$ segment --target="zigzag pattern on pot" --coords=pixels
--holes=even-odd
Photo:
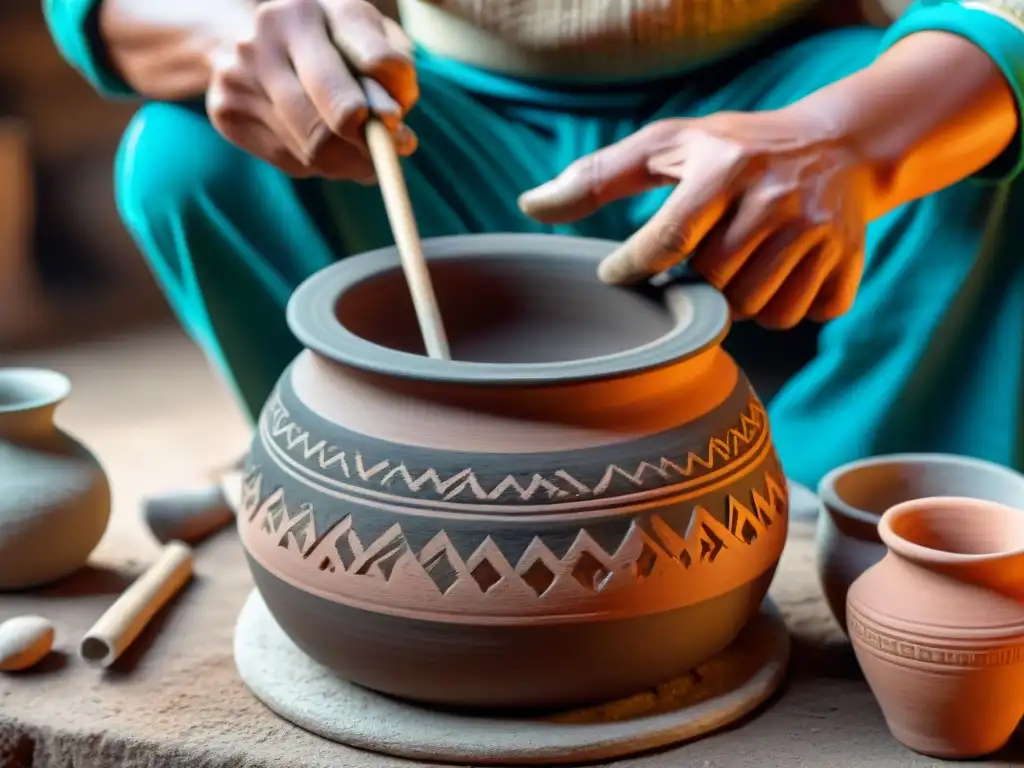
[[[458,584],[471,582],[485,594],[506,581],[518,582],[540,598],[557,582],[571,579],[588,591],[599,592],[614,580],[643,581],[658,569],[673,568],[693,569],[712,565],[721,552],[731,547],[750,546],[785,514],[788,505],[787,484],[766,473],[764,477],[764,494],[753,488],[748,504],[728,495],[725,525],[700,506],[695,507],[686,531],[679,533],[657,514],[633,521],[615,552],[606,552],[585,529],[580,529],[564,557],[558,558],[537,535],[517,562],[512,564],[489,536],[469,557],[463,560],[443,529],[439,531],[427,545],[414,552],[397,522],[375,541],[361,542],[348,515],[323,535],[318,537],[311,504],[301,504],[298,510],[288,507],[283,488],[276,488],[263,495],[261,471],[254,467],[244,480],[243,509],[247,522],[265,535],[277,538],[278,546],[309,562],[311,566],[338,576],[390,580],[400,561],[404,575],[409,573],[408,563],[415,564],[413,571],[445,595]]]
[[[483,486],[472,468],[465,468],[444,478],[433,467],[417,474],[401,462],[396,463],[388,459],[368,460],[360,452],[352,452],[314,437],[292,419],[288,410],[275,394],[264,415],[264,430],[280,449],[296,455],[312,469],[338,471],[347,479],[391,490],[398,484],[414,494],[432,491],[443,500],[497,501],[509,496],[525,503],[541,493],[548,499],[607,495],[617,480],[631,488],[648,488],[672,482],[693,479],[742,459],[749,450],[755,447],[768,428],[767,413],[753,394],[736,426],[729,428],[724,435],[710,437],[706,453],[698,454],[690,452],[675,461],[664,456],[641,462],[631,471],[614,464],[607,466],[597,483],[590,486],[563,469],[524,476],[508,475],[490,489]]]

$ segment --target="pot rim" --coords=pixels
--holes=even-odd
[[[996,502],[968,497],[936,496],[911,500],[893,506],[881,516],[878,526],[880,538],[890,551],[915,562],[941,564],[969,564],[991,562],[1024,555],[1024,546],[982,553],[960,553],[932,548],[909,540],[901,536],[893,529],[894,523],[902,517],[938,510],[962,511],[967,508],[972,510],[971,514],[988,512],[994,514],[1016,516],[1024,516],[1024,510]]]
[[[69,397],[72,390],[71,380],[64,374],[49,368],[26,366],[0,368],[0,390],[12,382],[19,381],[25,385],[28,393],[24,399],[6,404],[0,402],[0,415],[24,413],[58,405]]]
[[[396,350],[373,343],[349,331],[336,318],[335,307],[342,293],[365,281],[402,267],[398,251],[393,245],[344,259],[307,278],[294,292],[287,306],[287,321],[293,334],[305,347],[330,360],[372,372],[408,379],[454,383],[491,384],[535,384],[603,379],[637,373],[678,363],[720,343],[729,331],[731,316],[724,296],[710,285],[698,283],[665,287],[666,300],[677,323],[671,331],[652,341],[622,352],[564,362],[503,364],[442,360]],[[619,245],[615,241],[550,234],[487,234],[429,238],[422,241],[424,255],[431,261],[453,261],[481,255],[508,256],[526,253],[533,255],[591,261],[596,272],[597,265]]]
[[[938,453],[893,453],[868,457],[841,465],[828,472],[818,483],[818,496],[826,512],[844,517],[876,527],[885,513],[875,514],[851,505],[841,498],[836,490],[836,485],[840,477],[852,472],[874,467],[897,464],[928,465],[954,465],[967,466],[1016,480],[1024,487],[1024,475],[1010,468],[982,459],[954,454]]]

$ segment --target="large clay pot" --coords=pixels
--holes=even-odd
[[[613,243],[551,236],[502,235],[439,239],[424,243],[455,362],[426,358],[396,252],[387,249],[345,260],[311,277],[295,293],[287,310],[290,327],[307,348],[286,371],[261,415],[247,471],[239,529],[258,588],[281,627],[308,655],[358,684],[401,697],[451,705],[502,707],[560,706],[626,695],[681,674],[728,646],[761,603],[772,577],[787,531],[787,489],[763,408],[735,363],[719,346],[730,324],[724,297],[706,285],[683,285],[641,292],[602,285],[595,267]]]
[[[888,550],[884,558],[856,581],[849,591],[847,610],[851,639],[859,662],[893,735],[908,748],[935,757],[959,759],[978,757],[994,752],[1007,743],[1024,713],[1024,510],[963,497],[916,500],[896,506],[883,515],[878,528]]]
[[[60,373],[41,369],[9,368],[0,370],[0,590],[14,590],[39,586],[66,576],[82,567],[105,532],[111,509],[111,493],[105,473],[89,450],[54,424],[54,411],[70,395],[70,381]]]
[[[922,498],[941,496],[967,497],[1015,506],[1024,504],[1024,475],[996,464],[976,459],[947,454],[894,454],[874,457],[846,464],[830,472],[819,483],[818,492],[821,502],[817,531],[817,565],[819,577],[827,602],[837,622],[846,631],[846,597],[851,584],[869,568],[881,560],[886,551],[878,532],[878,523],[885,510],[900,503]]]

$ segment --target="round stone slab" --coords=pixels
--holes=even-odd
[[[468,764],[534,765],[607,760],[691,740],[724,727],[754,710],[774,693],[783,681],[790,654],[790,639],[781,615],[768,599],[731,647],[684,677],[629,698],[589,708],[542,717],[487,716],[453,713],[397,700],[347,682],[312,660],[296,647],[278,625],[255,589],[242,609],[236,628],[234,653],[240,676],[256,697],[278,715],[319,736],[357,748],[415,760]]]

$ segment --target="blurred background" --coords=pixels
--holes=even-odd
[[[113,194],[112,163],[120,136],[136,105],[105,102],[61,58],[50,39],[39,0],[1,0],[0,5],[0,351],[7,352],[76,342],[112,330],[125,330],[171,317],[146,267],[117,217]]]

